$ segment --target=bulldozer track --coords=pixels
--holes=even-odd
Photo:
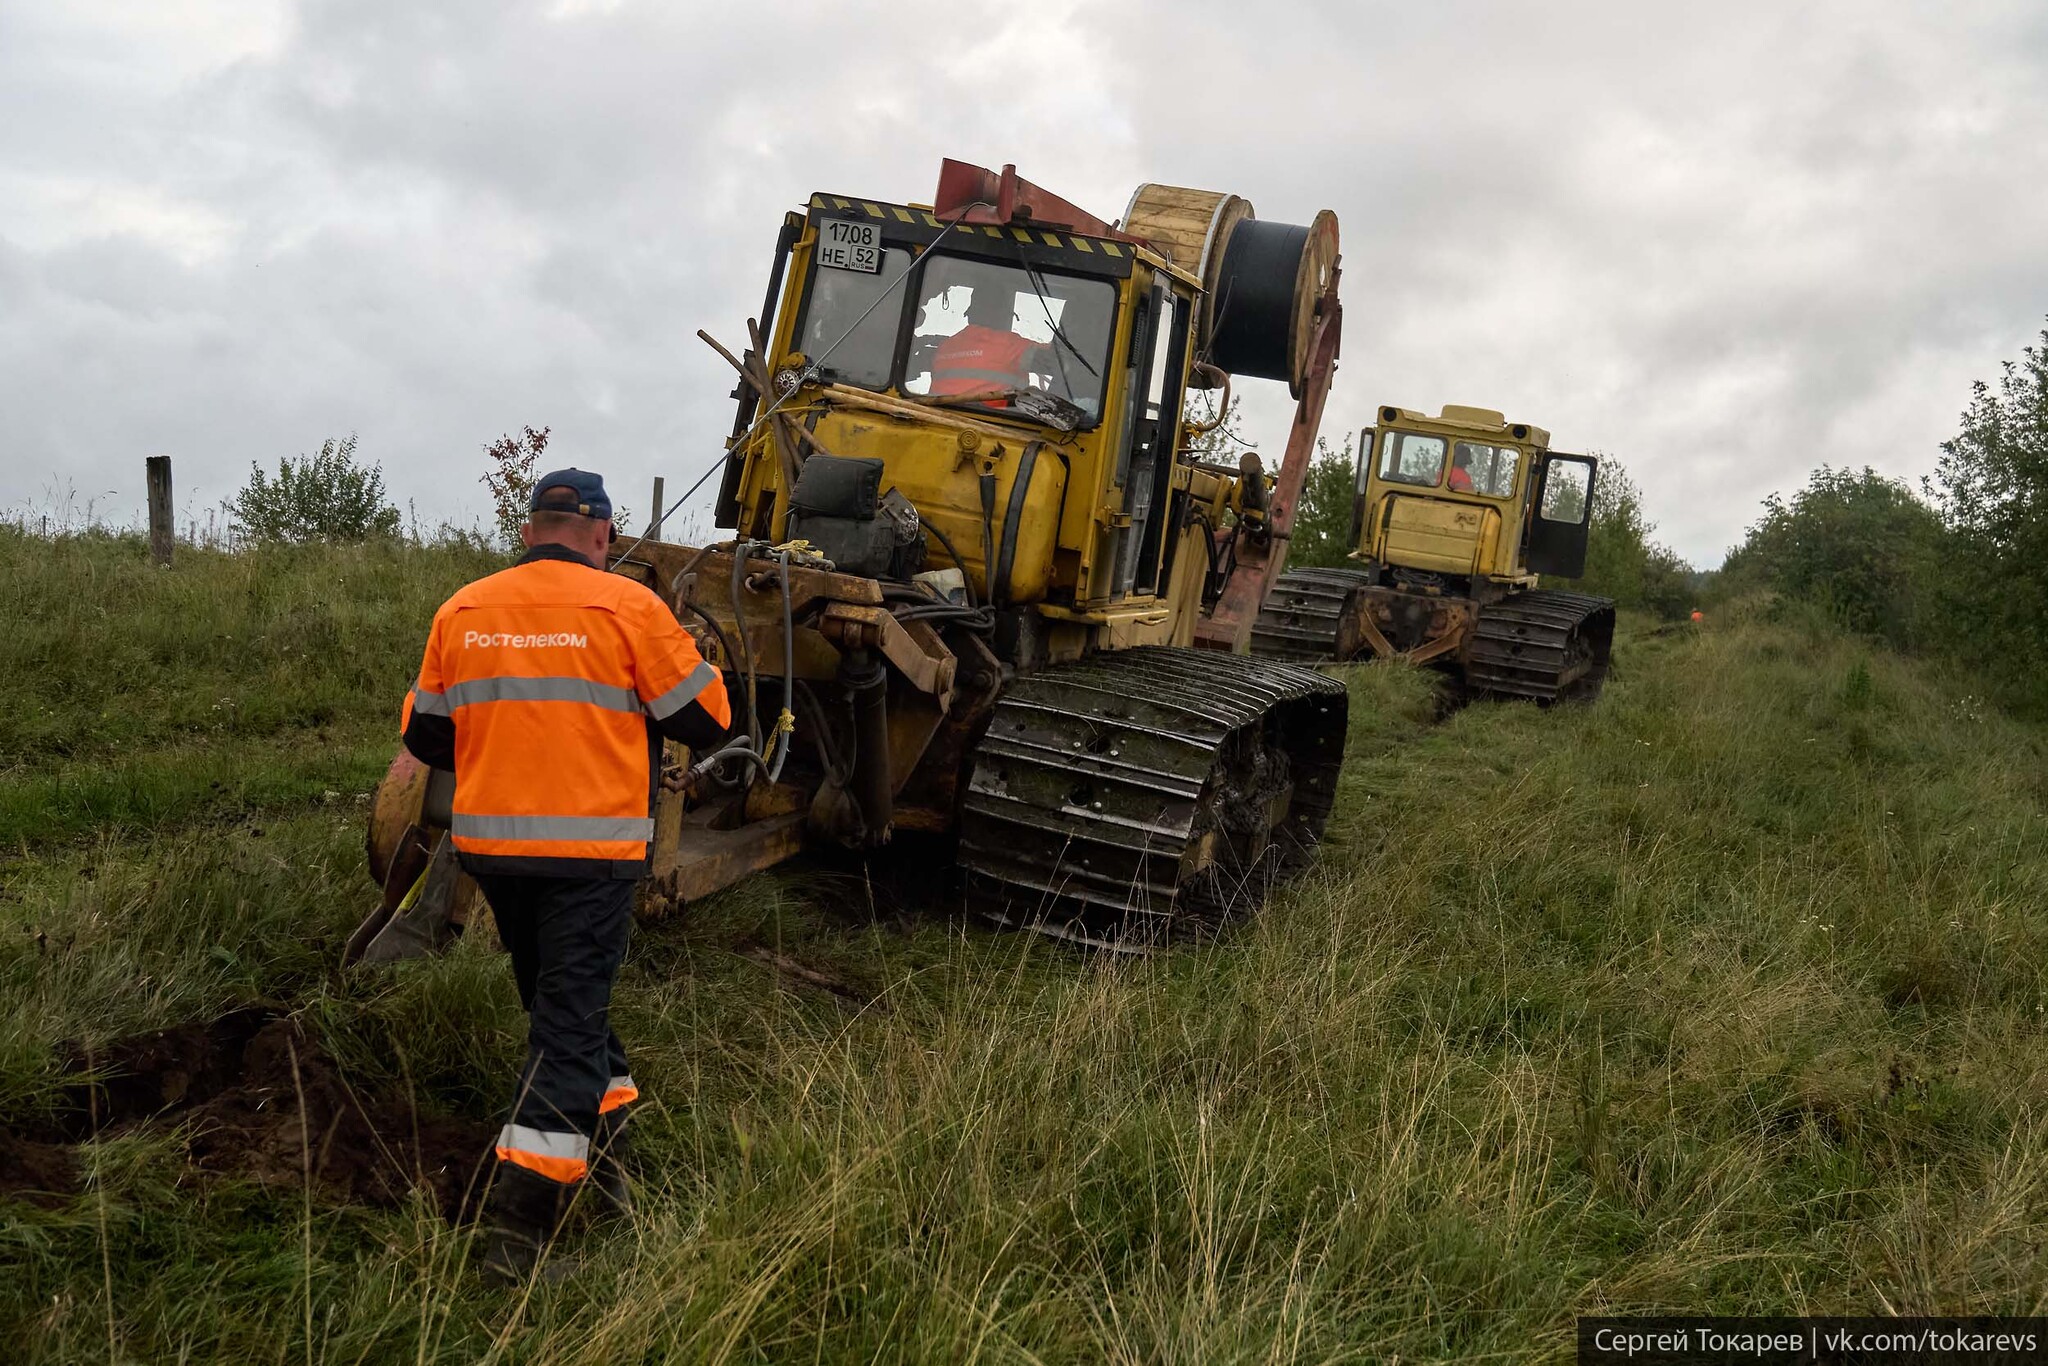
[[[1332,807],[1344,744],[1348,700],[1342,684],[1310,669],[1272,660],[1194,649],[1147,647],[1102,655],[1021,677],[1001,697],[977,755],[960,825],[960,859],[979,910],[997,921],[1107,948],[1134,951],[1213,930],[1262,904],[1271,885],[1306,862],[1319,840]]]
[[[1363,571],[1334,568],[1290,569],[1278,577],[1253,626],[1251,652],[1264,657],[1309,662],[1328,662],[1337,659],[1339,633],[1344,609],[1352,593],[1373,583],[1371,576]]]
[[[1546,703],[1589,698],[1598,694],[1608,670],[1614,619],[1613,602],[1601,597],[1535,588],[1481,606],[1470,637],[1458,655],[1441,660],[1441,667],[1455,669],[1468,696],[1520,698]],[[1252,650],[1262,657],[1309,662],[1335,662],[1345,657],[1345,643],[1339,639],[1350,598],[1373,583],[1368,573],[1344,569],[1295,569],[1280,576],[1253,628]]]
[[[1590,698],[1598,693],[1608,671],[1615,606],[1610,599],[1539,588],[1484,605],[1466,651],[1465,683],[1473,694],[1518,697],[1544,702]]]

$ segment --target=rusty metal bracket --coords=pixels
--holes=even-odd
[[[934,696],[942,710],[950,705],[957,661],[934,629],[926,622],[901,623],[884,608],[836,602],[826,606],[819,624],[819,631],[843,649],[876,648],[918,691]]]
[[[654,915],[677,909],[796,855],[803,846],[804,815],[800,812],[755,821],[730,831],[714,827],[715,809],[705,808],[686,814],[676,844],[672,864],[656,866],[649,886],[648,909]]]
[[[1430,661],[1457,648],[1462,643],[1462,633],[1454,629],[1426,643],[1418,646],[1406,656],[1411,663],[1420,664]]]
[[[1368,610],[1359,617],[1362,634],[1376,657],[1381,660],[1390,660],[1398,657],[1400,653],[1379,629],[1378,624],[1374,621],[1372,612]]]

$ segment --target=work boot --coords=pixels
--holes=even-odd
[[[531,1278],[544,1252],[560,1227],[572,1187],[551,1180],[514,1163],[500,1161],[485,1204],[482,1225],[483,1248],[479,1265],[484,1278],[506,1285],[522,1284]]]
[[[592,1191],[598,1198],[600,1215],[609,1218],[628,1218],[633,1214],[632,1185],[628,1170],[631,1159],[628,1108],[620,1107],[599,1116],[593,1142],[590,1180]]]

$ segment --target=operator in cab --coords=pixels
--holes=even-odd
[[[626,1163],[628,1115],[639,1092],[609,1017],[612,989],[628,940],[637,886],[647,869],[663,737],[703,750],[720,742],[732,719],[723,679],[653,591],[605,570],[608,547],[617,537],[601,476],[571,468],[539,479],[521,535],[527,551],[512,567],[461,588],[435,614],[416,686],[404,703],[403,743],[420,761],[455,773],[450,835],[461,864],[485,893],[529,1020],[528,1046],[484,1207],[482,1270],[493,1279],[515,1283],[532,1275],[586,1177],[605,1208],[630,1210]]]
[[[1471,470],[1471,454],[1466,444],[1461,442],[1456,445],[1446,486],[1453,491],[1471,493],[1476,490]]]
[[[987,282],[972,286],[964,327],[939,343],[932,357],[929,393],[933,396],[964,395],[993,389],[1020,390],[1030,389],[1032,375],[1044,362],[1049,346],[1014,333],[1014,293]],[[988,406],[1008,407],[1007,399],[991,399]]]

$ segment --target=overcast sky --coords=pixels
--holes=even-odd
[[[1487,406],[1552,429],[1557,448],[1604,450],[1627,463],[1665,540],[1699,565],[1716,564],[1771,490],[1793,488],[1819,462],[1927,472],[1970,392],[2041,330],[2048,294],[2048,8],[2038,0],[1630,3],[974,3],[970,0],[743,4],[385,0],[247,3],[0,0],[0,506],[38,511],[71,498],[132,519],[146,454],[174,456],[181,516],[202,518],[263,462],[351,433],[424,520],[485,517],[482,447],[500,433],[550,425],[561,462],[598,469],[642,516],[657,472],[677,491],[717,456],[730,420],[731,371],[693,336],[699,326],[735,344],[759,305],[779,216],[815,188],[929,201],[942,155],[1020,171],[1107,218],[1147,179],[1234,191],[1283,222],[1332,207],[1341,217],[1348,331],[1325,434],[1358,428],[1378,404]],[[1285,389],[1250,381],[1249,436],[1284,435]]]

